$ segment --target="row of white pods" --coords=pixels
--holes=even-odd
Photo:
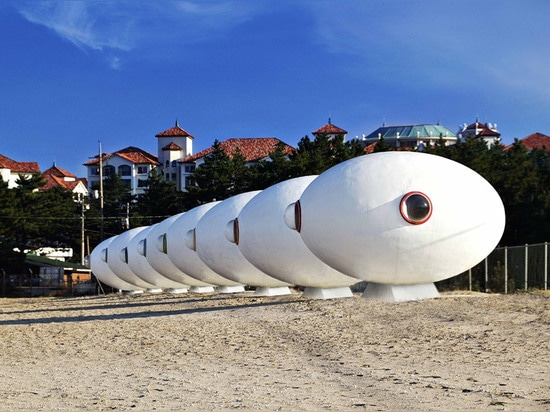
[[[362,156],[342,163],[317,176],[306,176],[288,180],[261,191],[243,193],[222,201],[207,203],[151,226],[135,228],[103,241],[91,252],[90,261],[93,274],[106,285],[125,291],[181,291],[230,293],[244,291],[247,285],[257,295],[289,294],[291,285],[303,288],[303,296],[320,299],[352,296],[350,286],[360,281],[368,282],[363,296],[386,301],[416,300],[439,296],[434,282],[462,273],[484,259],[497,244],[504,230],[505,214],[501,199],[489,183],[470,169],[442,157],[412,152],[388,152]]]

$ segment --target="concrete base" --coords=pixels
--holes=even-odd
[[[124,293],[131,295],[137,294],[141,294],[145,292],[142,290],[132,290],[130,291],[125,291]]]
[[[341,298],[352,297],[353,293],[349,287],[323,288],[306,287],[301,297],[305,297],[313,299],[328,299]]]
[[[149,293],[161,293],[164,291],[160,288],[154,288],[152,289],[147,289],[146,292]]]
[[[213,286],[192,286],[189,290],[190,292],[195,293],[207,293],[214,292],[215,290]]]
[[[188,288],[169,288],[171,289],[166,289],[165,292],[175,294],[186,293],[188,292]]]
[[[289,288],[285,286],[286,287],[257,287],[255,290],[254,295],[257,296],[272,296],[287,295],[291,294],[290,290]]]
[[[244,292],[245,291],[244,286],[240,285],[236,286],[220,286],[217,288],[217,292],[220,293],[224,294]]]
[[[440,296],[438,291],[434,283],[402,285],[380,284],[369,282],[366,287],[362,297],[386,302],[396,302],[411,301],[435,298]]]

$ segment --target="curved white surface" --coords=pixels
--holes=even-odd
[[[164,252],[164,245],[166,234],[169,228],[184,213],[181,213],[170,217],[152,226],[146,236],[146,258],[149,264],[158,272],[162,275],[175,282],[191,286],[199,287],[211,285],[188,275],[175,266],[170,259],[167,253]]]
[[[298,200],[306,188],[317,176],[306,176],[285,181],[272,186],[262,191],[251,199],[242,209],[238,216],[239,238],[238,248],[248,261],[265,273],[282,281],[306,287],[321,288],[333,288],[352,285],[358,282],[358,279],[345,275],[329,266],[316,257],[306,246],[298,232],[289,229],[284,220],[284,214],[288,205]]]
[[[145,289],[153,289],[157,288],[156,286],[143,280],[134,273],[124,259],[125,249],[127,250],[130,240],[140,232],[148,227],[145,226],[143,227],[133,228],[116,236],[108,247],[108,265],[115,275],[125,281]]]
[[[188,285],[172,281],[161,274],[150,265],[145,255],[147,247],[145,239],[153,226],[146,227],[146,228],[135,235],[128,243],[128,265],[133,272],[140,278],[158,288],[167,289],[177,289],[188,288]]]
[[[94,275],[102,282],[114,288],[126,291],[133,291],[142,290],[144,289],[124,281],[117,276],[109,267],[107,263],[104,259],[109,259],[108,252],[108,246],[116,236],[114,236],[103,241],[94,248],[90,255],[90,266]]]
[[[220,202],[212,202],[194,208],[186,212],[175,220],[166,232],[167,252],[169,258],[176,267],[185,273],[203,282],[214,285],[223,286],[239,286],[240,284],[234,281],[221,276],[208,267],[199,257],[196,252],[188,247],[185,243],[185,239],[189,231],[194,230],[197,223],[202,216],[209,210]]]
[[[229,222],[235,219],[245,204],[260,191],[254,191],[241,194],[228,198],[212,208],[198,221],[195,232],[196,240],[196,250],[198,255],[211,269],[225,277],[246,285],[262,287],[272,287],[289,286],[289,283],[274,278],[261,271],[249,262],[242,254],[237,245],[228,240],[225,233]]]
[[[410,152],[385,152],[362,156],[342,163],[324,172],[307,187],[300,199],[301,213],[301,235],[308,248],[322,260],[339,271],[366,281],[384,284],[412,284],[434,282],[459,274],[478,263],[492,251],[502,236],[505,222],[504,207],[498,194],[488,182],[469,168],[439,156]],[[428,196],[432,204],[432,214],[426,222],[421,224],[409,224],[400,213],[400,203],[405,194],[418,190]]]

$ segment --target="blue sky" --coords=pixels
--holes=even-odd
[[[156,153],[156,134],[173,126],[176,121],[194,137],[194,152],[210,146],[215,141],[235,137],[276,137],[292,145],[331,119],[332,123],[347,130],[349,138],[370,133],[383,124],[440,123],[455,132],[460,124],[479,121],[496,123],[505,144],[539,131],[550,136],[550,2],[543,0],[516,1],[500,0],[336,0],[227,0],[151,1],[129,0],[47,1],[3,0],[0,7],[0,153],[18,161],[37,161],[43,171],[55,163],[78,176],[86,176],[82,164],[98,152],[98,140],[106,153],[132,145]]]

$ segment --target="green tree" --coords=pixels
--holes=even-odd
[[[103,233],[105,238],[119,234],[131,227],[138,226],[141,224],[141,218],[137,212],[136,197],[130,193],[129,188],[118,174],[111,174],[104,179],[103,184],[103,220],[101,217],[100,197],[90,199],[90,209],[87,213],[88,229],[91,235],[92,244],[96,244],[100,242],[101,226],[103,221]],[[98,191],[100,185],[94,185],[91,189]]]
[[[15,200],[14,198],[15,214],[11,223],[11,227],[15,243],[21,250],[28,247],[36,245],[36,241],[42,230],[40,222],[36,217],[42,215],[41,205],[37,201],[38,193],[38,188],[45,184],[42,175],[34,175],[27,177],[23,175],[19,175],[19,177],[16,181],[18,186],[14,189]]]
[[[374,148],[373,152],[376,153],[390,151],[394,150],[394,147],[390,146],[383,137],[380,137]]]
[[[163,220],[167,217],[177,214],[183,211],[183,192],[177,191],[173,182],[166,182],[161,175],[154,169],[149,175],[146,183],[146,187],[143,194],[137,200],[137,211],[143,218],[143,224],[150,225],[157,223]]]
[[[317,134],[313,142],[307,135],[298,142],[298,148],[290,157],[292,164],[292,170],[291,175],[295,177],[309,175],[318,175],[335,165],[344,161],[364,154],[364,149],[361,143],[357,140],[353,140],[344,142],[344,135],[338,135],[333,138],[325,134]]]
[[[261,190],[292,177],[291,163],[288,154],[286,154],[286,144],[279,142],[273,152],[269,154],[268,159],[261,159],[258,163],[251,167],[252,183],[250,190]]]
[[[209,155],[205,156],[204,163],[198,166],[193,174],[194,185],[188,185],[186,188],[187,192],[185,196],[186,207],[190,207],[216,200],[222,200],[245,191],[251,187],[252,176],[244,157],[238,149],[230,155],[225,152],[222,148],[220,143],[217,139],[212,146],[213,150]]]

